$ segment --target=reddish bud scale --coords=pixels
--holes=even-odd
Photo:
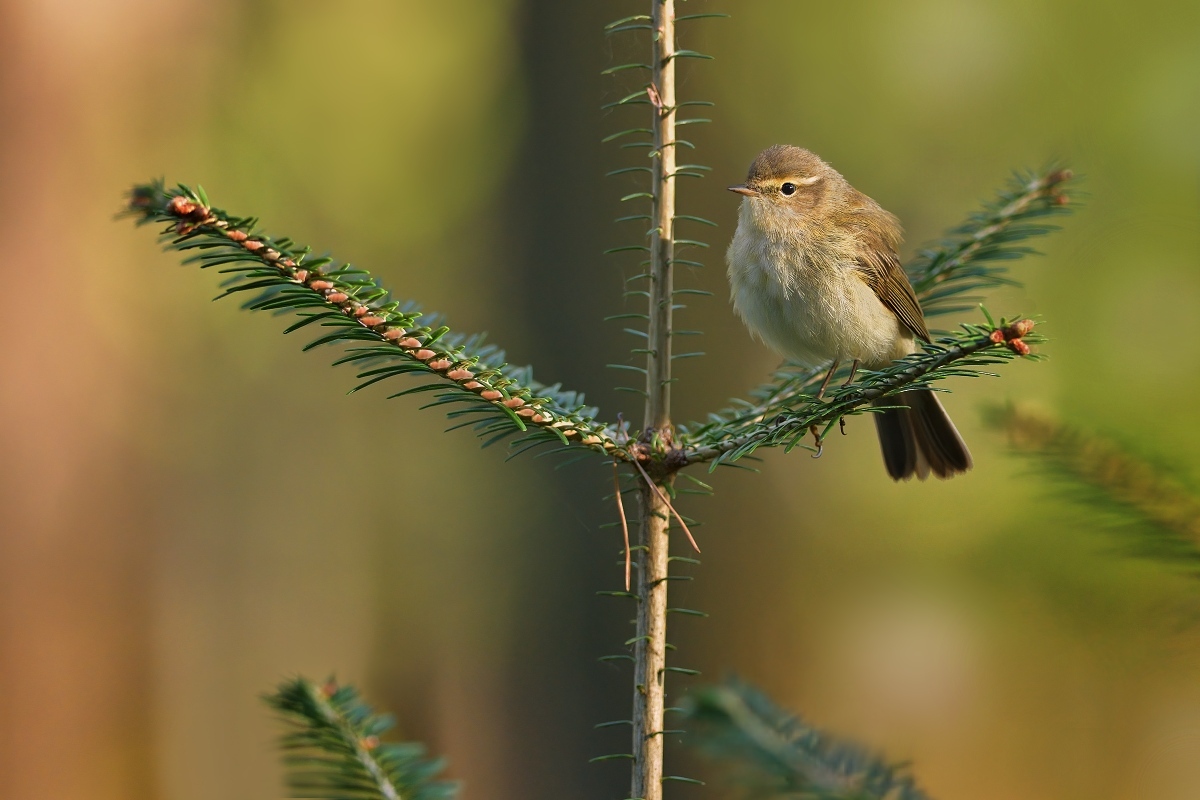
[[[334,284],[332,282],[321,280],[314,280],[308,285],[315,291],[323,291],[334,288]]]
[[[402,337],[405,335],[405,330],[398,328],[388,330],[383,333],[383,337],[389,341],[393,341]]]
[[[340,304],[348,300],[348,296],[346,294],[339,292],[331,292],[326,295],[327,301],[334,304]]]
[[[428,361],[436,356],[436,352],[428,349],[419,349],[414,355],[415,358],[422,361]]]
[[[537,424],[541,424],[546,422],[548,419],[545,415],[535,413],[531,419],[531,421]]]
[[[503,396],[500,391],[493,389],[489,389],[481,392],[481,397],[485,399],[493,402],[501,399]]]
[[[382,324],[386,321],[383,318],[375,316],[364,316],[360,318],[360,322],[365,326],[370,327],[374,327]]]
[[[1031,350],[1029,346],[1020,339],[1013,339],[1007,345],[1016,353],[1021,356],[1026,356],[1030,354]]]
[[[1023,337],[1032,331],[1036,324],[1030,319],[1023,319],[1013,324],[1012,326],[1017,338]]]
[[[255,252],[261,249],[265,246],[263,242],[251,239],[248,239],[243,242],[244,247],[252,252]]]
[[[367,306],[361,305],[356,305],[353,310],[353,314],[357,317],[361,317],[367,315],[370,310]]]
[[[403,339],[400,343],[401,346],[412,349],[416,349],[421,347],[421,343],[419,340],[410,337],[410,338]]]
[[[247,234],[238,230],[230,230],[226,233],[228,238],[236,242],[244,242],[247,238]]]
[[[373,735],[370,735],[360,740],[360,743],[363,748],[367,750],[372,750],[379,746],[380,741],[378,737]]]
[[[473,377],[473,373],[466,369],[461,368],[455,369],[447,373],[447,377],[452,380],[459,381],[465,380]]]
[[[307,270],[300,269],[295,272],[295,279],[302,283],[307,279],[308,275]]]
[[[477,381],[471,380],[463,384],[464,388],[474,391],[483,388],[483,384]]]
[[[268,248],[264,254],[264,258],[268,260],[274,261],[278,259],[280,254],[279,252],[273,249]]]
[[[428,366],[432,369],[439,371],[447,370],[453,363],[447,359],[438,359],[433,361],[428,362]]]
[[[989,339],[994,343],[1000,344],[1004,342],[1006,338],[1004,333],[1001,329],[996,329],[990,334]]]
[[[507,407],[512,408],[519,408],[525,405],[525,401],[519,397],[510,397],[509,399],[505,400],[503,404]]]
[[[535,408],[529,407],[524,407],[516,410],[517,415],[523,418],[531,418],[538,414]]]
[[[193,213],[197,208],[197,204],[180,195],[172,198],[168,205],[168,211],[172,214],[178,216],[187,216]]]

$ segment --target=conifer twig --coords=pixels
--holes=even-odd
[[[625,591],[629,593],[631,586],[631,563],[632,559],[628,524],[623,503],[619,472],[618,461],[613,459],[613,479],[616,504],[622,529],[624,546],[624,569]]]
[[[285,682],[264,700],[281,715],[290,730],[281,738],[289,785],[299,797],[357,800],[447,800],[457,794],[456,784],[436,780],[444,765],[440,760],[427,760],[421,745],[382,742],[380,736],[394,725],[389,717],[378,715],[361,702],[354,687],[337,685],[332,679],[321,685],[301,678]]]
[[[1034,329],[1033,320],[1024,319],[998,327],[963,324],[961,333],[942,338],[935,344],[926,346],[926,352],[908,357],[878,371],[860,370],[861,378],[857,383],[835,389],[824,402],[812,395],[799,395],[799,404],[784,409],[772,420],[761,419],[737,435],[694,440],[684,437],[681,448],[671,454],[672,460],[681,466],[709,461],[720,463],[740,458],[763,446],[799,447],[801,439],[814,427],[830,427],[846,416],[871,412],[871,402],[910,387],[925,385],[950,376],[971,376],[990,373],[976,372],[973,367],[991,365],[1031,354],[1029,344],[1041,341]]]

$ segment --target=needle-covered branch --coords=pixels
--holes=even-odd
[[[360,800],[447,800],[457,795],[457,785],[435,779],[444,767],[441,761],[427,759],[424,747],[418,744],[381,742],[380,737],[394,725],[390,717],[376,714],[360,700],[355,688],[328,682],[324,686],[298,677],[281,685],[275,693],[263,698],[278,713],[290,729],[281,738],[288,783],[296,797]]]
[[[835,738],[777,707],[767,696],[736,680],[700,690],[691,695],[685,709],[690,736],[687,740],[707,754],[725,760],[755,797],[794,797],[809,800],[928,800],[928,796],[917,787],[904,765],[891,764],[861,746]]]
[[[1101,514],[1118,531],[1125,534],[1135,554],[1179,565],[1194,573],[1200,573],[1200,495],[1165,467],[1138,456],[1119,444],[1101,436],[1074,428],[1053,419],[1009,406],[993,408],[987,418],[991,425],[1005,432],[1014,450],[1034,460],[1050,484],[1067,491],[1068,495],[1092,512]]]
[[[234,217],[211,205],[203,191],[181,186],[169,190],[158,182],[134,188],[128,207],[144,223],[169,223],[164,233],[169,249],[196,253],[185,260],[228,276],[221,297],[245,292],[251,297],[244,308],[278,313],[291,312],[302,318],[285,330],[286,334],[312,324],[327,330],[304,349],[336,343],[348,346],[346,352],[335,364],[352,363],[360,370],[355,391],[398,376],[410,375],[425,381],[389,397],[429,391],[433,399],[423,407],[442,407],[456,424],[450,428],[471,427],[486,445],[521,433],[510,445],[516,453],[543,444],[556,444],[609,454],[618,449],[613,430],[596,420],[596,410],[585,405],[581,394],[535,382],[531,368],[507,365],[503,351],[485,341],[484,336],[459,334],[442,325],[438,315],[421,312],[414,304],[394,300],[368,272],[322,257],[311,257],[310,250],[284,238],[273,238],[257,231],[257,219]]]
[[[975,293],[988,288],[1017,283],[1008,274],[1008,263],[1035,252],[1026,241],[1059,229],[1046,220],[1072,212],[1074,206],[1064,190],[1073,177],[1068,169],[1048,169],[1038,173],[1017,174],[996,198],[952,231],[936,246],[923,250],[906,269],[927,317],[967,310],[980,299]],[[827,370],[827,365],[811,369],[786,364],[770,381],[751,391],[749,400],[734,400],[734,405],[711,415],[707,423],[682,426],[693,440],[710,440],[738,435],[745,427],[778,417],[807,394],[813,394]],[[846,366],[834,380],[849,373]]]
[[[824,401],[811,394],[797,394],[792,404],[774,417],[750,420],[735,428],[710,428],[709,437],[682,438],[681,447],[671,457],[678,466],[710,461],[716,464],[738,460],[764,446],[783,446],[789,449],[800,445],[812,429],[820,429],[820,439],[843,418],[880,409],[874,402],[905,389],[924,387],[949,377],[987,375],[980,368],[1004,363],[1018,357],[1031,355],[1030,345],[1042,342],[1031,320],[1023,319],[1009,324],[1002,321],[1000,326],[966,324],[956,333],[939,338],[937,342],[925,345],[925,350],[876,371],[859,370],[860,379],[853,384],[832,390]]]

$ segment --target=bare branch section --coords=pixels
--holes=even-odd
[[[429,392],[433,398],[425,407],[442,407],[457,427],[471,427],[486,445],[517,435],[511,446],[515,452],[554,443],[609,455],[621,454],[613,429],[596,420],[596,410],[583,404],[583,395],[534,382],[531,368],[506,364],[503,351],[485,342],[483,336],[452,333],[435,314],[422,313],[416,306],[393,300],[370,274],[346,264],[335,267],[331,257],[311,258],[310,251],[285,238],[273,238],[256,231],[255,219],[233,217],[210,205],[203,191],[181,186],[171,190],[155,182],[132,190],[128,209],[145,223],[166,222],[169,248],[198,253],[184,260],[229,275],[221,297],[244,292],[253,297],[243,307],[274,312],[293,311],[302,318],[285,331],[289,333],[311,324],[329,330],[304,348],[337,343],[350,346],[335,364],[352,363],[360,368],[358,390],[402,374],[433,380],[390,396]]]
[[[652,196],[645,415],[641,443],[654,457],[673,446],[671,417],[673,278],[676,169],[675,0],[651,0],[651,82],[646,92],[652,107],[652,137],[653,143]],[[670,505],[665,494],[653,481],[669,487],[674,475],[669,473],[650,476],[639,467],[644,480],[640,492],[642,514],[637,591],[639,599],[634,648],[635,667],[632,721],[631,798],[662,800],[664,774],[666,647]]]

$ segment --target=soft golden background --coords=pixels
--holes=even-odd
[[[624,767],[585,760],[621,747],[625,735],[590,727],[625,713],[628,673],[594,661],[626,637],[628,609],[592,594],[620,582],[604,469],[503,459],[410,401],[385,402],[381,391],[345,398],[352,376],[279,334],[281,322],[208,301],[216,282],[157,250],[150,232],[112,218],[129,184],[156,176],[203,184],[220,205],[376,271],[401,295],[419,298],[463,329],[486,329],[541,375],[587,391],[610,414],[639,411],[599,364],[625,360],[631,341],[599,318],[618,309],[624,260],[599,253],[636,235],[608,224],[633,179],[603,180],[604,171],[640,158],[598,140],[631,119],[598,110],[626,85],[598,72],[637,50],[602,37],[600,26],[642,4],[517,0],[161,3],[148,0],[9,0],[0,4],[0,237],[6,273],[0,411],[0,798],[247,799],[281,795],[272,721],[255,696],[293,672],[358,681],[373,701],[398,713],[402,735],[430,742],[475,800],[624,797]],[[692,2],[689,9],[734,11],[731,21],[694,23],[684,42],[716,54],[716,63],[688,64],[684,94],[716,100],[715,124],[694,135],[714,178],[684,185],[683,210],[719,220],[708,268],[679,278],[717,293],[681,314],[683,327],[704,327],[709,358],[683,362],[678,416],[695,417],[765,376],[775,359],[746,335],[726,306],[721,252],[732,230],[736,200],[725,193],[760,147],[784,140],[812,147],[906,222],[911,248],[957,222],[1015,168],[1061,157],[1086,176],[1087,207],[1018,270],[1028,287],[990,299],[994,312],[1045,315],[1051,360],[962,385],[948,403],[974,450],[977,469],[952,483],[893,486],[885,479],[868,422],[855,420],[820,460],[770,453],[762,475],[721,473],[715,498],[691,503],[706,560],[678,600],[713,615],[675,624],[681,664],[742,674],[815,721],[909,760],[933,797],[963,800],[1189,800],[1200,796],[1200,588],[1170,568],[1124,557],[1097,518],[1055,495],[979,421],[983,403],[1012,397],[1121,438],[1195,476],[1200,465],[1200,269],[1200,6],[1193,2],[880,0]],[[673,797],[717,797],[720,790],[674,786]]]

